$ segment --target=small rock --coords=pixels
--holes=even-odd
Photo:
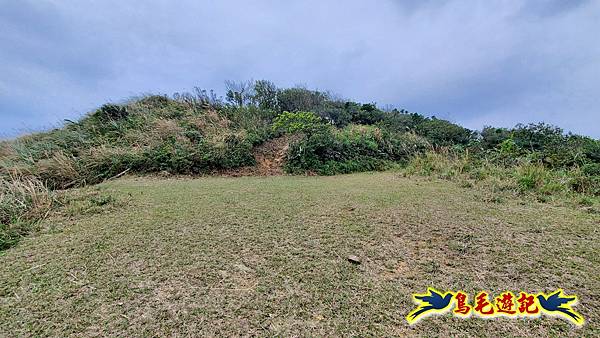
[[[347,257],[348,261],[354,264],[361,264],[361,261],[359,257],[354,255],[351,255]]]

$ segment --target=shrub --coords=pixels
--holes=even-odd
[[[444,120],[433,118],[425,121],[418,125],[416,128],[418,134],[425,137],[433,144],[437,146],[466,145],[472,140],[473,133],[470,130]]]
[[[55,153],[60,152],[71,155],[76,155],[80,149],[90,146],[94,141],[90,135],[76,126],[69,125],[63,129],[56,129],[51,131],[23,136],[11,142],[11,151],[14,158],[19,161],[31,164],[38,160],[52,157]]]
[[[600,176],[600,163],[588,163],[581,168],[583,174],[587,176]]]
[[[415,135],[407,134],[396,134],[387,132],[372,126],[350,125],[340,130],[330,127],[306,136],[302,139],[290,145],[286,167],[288,172],[299,173],[310,171],[326,175],[359,171],[380,170],[387,168],[397,161],[407,160],[412,155],[426,148],[428,144],[421,138]]]
[[[352,114],[345,107],[345,103],[337,101],[333,101],[331,102],[327,102],[322,106],[315,109],[315,113],[320,116],[324,119],[333,123],[336,127],[341,128],[345,127],[352,122]]]
[[[495,148],[510,138],[510,131],[505,128],[496,128],[488,126],[485,126],[481,133],[481,143],[484,148],[489,149]]]
[[[357,124],[372,125],[382,121],[384,119],[385,113],[380,110],[376,108],[375,104],[362,104],[362,105],[352,102],[347,102],[345,105],[346,110],[351,114],[351,122]]]
[[[391,113],[385,114],[383,120],[378,123],[377,125],[382,128],[394,132],[400,132],[415,131],[417,126],[425,121],[424,117],[418,114],[413,113],[411,114],[407,112],[394,110]]]
[[[600,195],[600,176],[586,174],[583,170],[574,169],[570,172],[568,185],[569,184],[571,190],[578,193],[597,196]]]
[[[430,176],[435,173],[440,173],[444,168],[448,167],[448,159],[441,154],[436,152],[431,151],[424,154],[420,156],[414,156],[410,161],[406,167],[406,172],[409,174],[416,174],[424,176]]]
[[[564,138],[562,129],[543,123],[537,123],[539,124],[520,125],[522,124],[517,125],[512,132],[512,137],[517,145],[521,148],[527,149],[531,151],[542,150],[550,146],[554,146],[563,142]]]
[[[405,161],[415,155],[423,153],[431,149],[431,144],[426,139],[411,132],[404,132],[400,133],[394,132],[389,132],[382,130],[382,135],[390,135],[384,138],[386,141],[383,145],[384,151],[390,154],[393,159]]]
[[[297,137],[288,150],[286,168],[289,172],[330,174],[381,169],[408,163],[408,170],[416,173],[485,184],[519,193],[554,194],[570,193],[597,194],[600,171],[600,140],[564,133],[562,129],[542,123],[516,126],[512,129],[485,127],[479,135],[450,122],[401,110],[383,111],[373,103],[362,104],[334,98],[329,93],[300,88],[278,89],[269,81],[250,81],[241,83],[228,82],[230,104],[226,104],[213,92],[197,89],[195,94],[151,95],[135,98],[121,104],[105,104],[77,122],[66,121],[65,127],[0,143],[0,175],[5,175],[17,169],[40,180],[52,190],[100,182],[125,172],[138,173],[167,172],[185,174],[196,174],[254,164],[253,147],[284,133],[298,133]]]
[[[547,169],[544,168],[543,165],[535,163],[537,164],[525,164],[517,168],[515,175],[518,185],[521,191],[537,190],[541,188],[546,182],[548,178],[548,174]]]
[[[255,164],[255,160],[252,152],[253,146],[243,133],[233,133],[225,135],[221,142],[212,145],[208,144],[200,144],[198,150],[193,158],[193,172],[200,172],[204,170],[223,169],[228,169],[251,165]]]
[[[277,96],[280,110],[283,111],[295,112],[300,111],[313,111],[322,106],[329,98],[329,97],[326,93],[317,91],[310,90],[303,88],[295,87],[297,88],[279,89]]]
[[[311,112],[292,112],[284,111],[275,118],[272,128],[275,131],[290,133],[301,132],[311,134],[324,128],[323,120],[318,116]]]
[[[102,121],[116,120],[120,120],[126,118],[129,113],[126,107],[113,104],[105,104],[93,113],[92,116]]]
[[[266,80],[259,80],[254,83],[254,94],[253,100],[257,103],[258,107],[264,110],[268,110],[277,111],[279,108],[278,94],[278,90],[274,83]]]
[[[582,146],[581,146],[586,157],[591,161],[596,163],[600,163],[600,140],[595,140],[590,138],[584,137],[580,137],[582,140]]]
[[[258,145],[271,138],[277,133],[272,130],[271,122],[275,117],[277,113],[273,110],[266,110],[251,106],[247,107],[236,107],[231,106],[223,108],[221,114],[230,121],[226,129],[242,130],[246,131],[248,140],[254,145]]]

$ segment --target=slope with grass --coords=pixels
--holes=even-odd
[[[571,208],[515,199],[499,203],[486,203],[477,189],[464,189],[448,181],[405,178],[390,172],[321,177],[295,177],[291,176],[181,179],[127,178],[101,184],[96,191],[118,200],[105,210],[98,201],[93,212],[60,208],[43,223],[43,230],[0,255],[0,336],[180,335],[229,336],[233,335],[290,336],[376,335],[465,336],[592,336],[600,334],[600,274],[598,270],[600,254],[599,215]],[[411,293],[424,291],[427,286],[470,292],[485,290],[495,294],[503,290],[550,291],[560,288],[581,298],[577,308],[588,322],[580,329],[560,319],[544,317],[533,320],[466,320],[445,316],[429,318],[411,327],[403,318],[412,308]],[[358,255],[363,263],[355,266],[346,261],[348,255]]]
[[[61,128],[0,142],[0,251],[15,245],[56,205],[53,191],[96,184],[125,174],[148,175],[223,175],[232,176],[293,174],[330,175],[383,170],[407,166],[409,174],[432,175],[459,181],[462,186],[484,186],[501,195],[536,195],[539,201],[571,200],[596,210],[600,204],[600,140],[564,132],[561,128],[542,123],[503,128],[486,127],[480,131],[473,131],[451,122],[402,110],[382,110],[373,103],[360,103],[341,99],[329,93],[303,88],[278,88],[271,82],[262,80],[239,83],[229,82],[225,101],[212,92],[196,89],[195,93],[176,93],[172,95],[146,95],[115,104],[106,104],[74,121],[67,121]],[[26,185],[35,189],[22,190]]]

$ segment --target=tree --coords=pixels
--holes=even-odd
[[[254,94],[253,101],[257,104],[259,108],[263,109],[278,110],[279,106],[278,99],[278,90],[274,83],[266,80],[259,80],[254,83]]]
[[[426,137],[430,142],[437,146],[467,145],[472,138],[473,132],[470,130],[445,120],[438,119],[434,117],[425,121],[417,126],[417,133],[422,136]]]
[[[225,82],[227,92],[226,93],[226,98],[229,103],[242,107],[253,102],[254,94],[254,80],[243,81],[237,82],[229,80]]]
[[[494,148],[509,138],[511,133],[508,129],[504,128],[497,128],[489,126],[485,126],[481,133],[481,142],[482,146],[486,149],[490,149]]]
[[[315,111],[325,103],[328,99],[327,93],[309,90],[304,88],[297,87],[295,88],[291,88],[280,90],[278,93],[279,106],[282,111],[287,111],[291,112],[300,111]]]

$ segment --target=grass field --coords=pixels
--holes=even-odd
[[[262,177],[177,179],[129,178],[99,185],[100,193],[114,195],[116,202],[89,213],[62,211],[49,218],[41,231],[0,254],[0,336],[178,336],[185,335],[220,336],[247,335],[270,336],[406,336],[599,336],[600,328],[600,215],[573,208],[516,200],[487,204],[476,190],[463,189],[451,182],[404,178],[394,173],[366,173],[328,177]],[[429,285],[444,291],[462,289],[471,295],[483,289],[497,295],[500,291],[551,291],[560,288],[581,298],[576,308],[587,320],[581,329],[557,318],[523,319],[465,320],[445,315],[428,318],[410,327],[404,317],[414,306],[410,293],[425,291]],[[359,255],[363,263],[355,266],[347,261],[348,255]]]

